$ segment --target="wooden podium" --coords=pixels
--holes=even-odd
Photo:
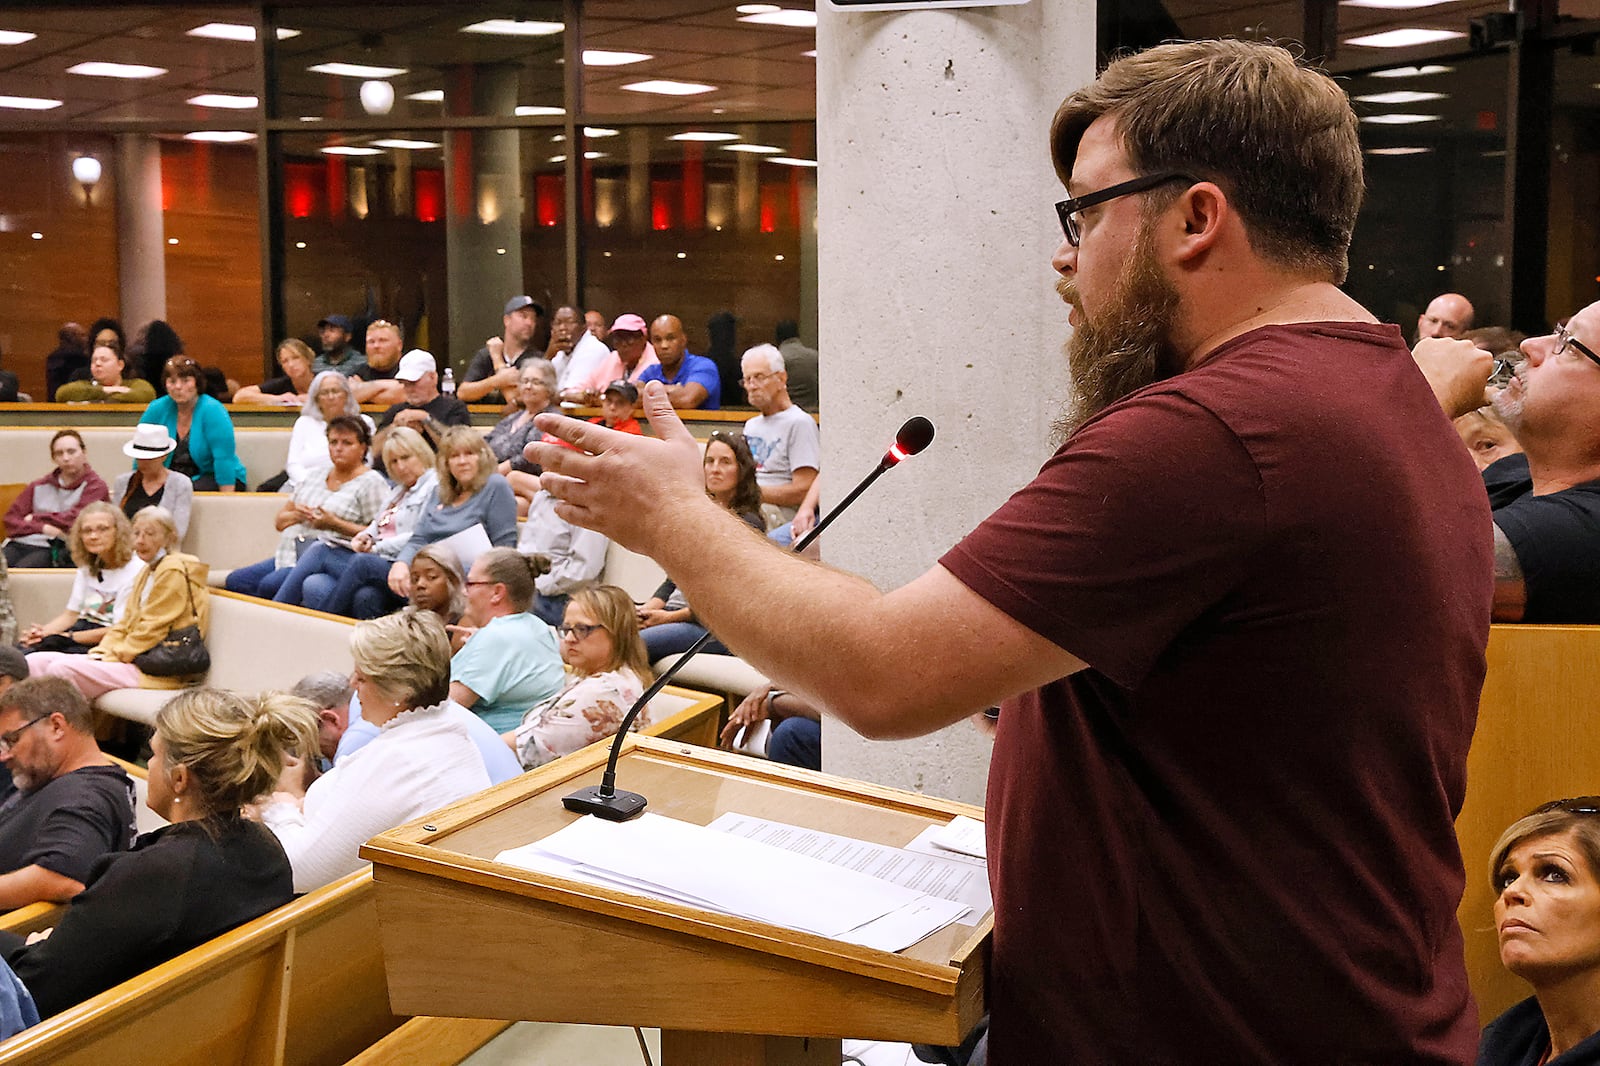
[[[499,851],[543,838],[579,817],[561,807],[562,795],[599,781],[609,745],[596,745],[369,841],[360,854],[374,863],[379,923],[392,1010],[397,1014],[660,1027],[666,1064],[839,1064],[841,1037],[956,1044],[984,1013],[984,976],[992,917],[943,929],[900,953],[886,953],[775,926],[533,873],[493,862]],[[618,786],[647,796],[650,811],[701,825],[732,811],[898,847],[959,813],[981,819],[981,809],[655,738],[629,736],[619,765]]]

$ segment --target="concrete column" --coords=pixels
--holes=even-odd
[[[119,316],[130,332],[151,320],[167,318],[165,278],[165,245],[161,180],[161,153],[159,140],[147,134],[118,134],[116,164],[116,199],[118,235],[119,291]]]
[[[918,575],[1029,478],[1048,455],[1049,428],[1066,394],[1066,310],[1054,293],[1049,258],[1061,239],[1051,203],[1065,196],[1048,161],[1048,124],[1063,95],[1094,76],[1095,4],[1089,0],[1034,0],[1020,6],[896,13],[818,11],[819,291],[824,485],[833,501],[870,469],[903,419],[921,413],[936,422],[938,438],[923,456],[890,473],[823,537],[824,559],[891,589]],[[836,721],[824,725],[825,768],[833,773],[975,802],[983,799],[990,743],[966,722],[917,741],[865,742]]]
[[[445,177],[447,196],[448,331],[431,324],[435,336],[449,336],[448,363],[460,374],[486,337],[500,334],[505,300],[523,292],[521,216],[523,211],[519,131],[514,129],[447,130],[444,137]],[[447,109],[454,113],[511,116],[515,111],[519,72],[515,67],[479,66],[463,71],[447,89]],[[449,93],[471,91],[474,105],[451,104]],[[441,376],[446,361],[441,357]]]

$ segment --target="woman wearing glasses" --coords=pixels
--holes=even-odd
[[[707,495],[740,517],[758,533],[765,534],[765,524],[761,514],[761,494],[756,478],[756,462],[742,434],[717,431],[710,436],[704,456],[703,469]],[[668,580],[657,589],[653,597],[637,610],[649,661],[654,662],[664,656],[685,652],[708,631],[696,620],[685,598],[672,581]],[[714,639],[706,648],[708,652],[726,654],[727,648]]]
[[[67,540],[71,555],[78,568],[65,610],[50,621],[29,627],[22,635],[21,643],[27,652],[55,651],[76,654],[87,653],[126,611],[131,587],[145,563],[134,554],[131,527],[122,511],[104,500],[86,506],[72,526]]]
[[[525,712],[521,724],[503,736],[528,770],[614,735],[626,713],[653,678],[637,623],[634,604],[628,594],[617,586],[603,585],[578,589],[568,601],[563,624],[559,626],[561,658],[572,673],[561,692]],[[634,721],[635,730],[649,723],[648,707]]]
[[[162,424],[176,444],[164,465],[191,478],[195,491],[243,492],[246,487],[246,469],[236,454],[234,427],[226,407],[214,397],[207,395],[204,371],[194,359],[184,355],[174,355],[166,361],[162,374],[167,394],[152,402],[141,415],[140,422]]]
[[[249,698],[216,689],[196,689],[178,695],[160,710],[151,744],[147,806],[172,824],[137,838],[131,850],[103,856],[48,938],[27,945],[13,933],[0,933],[6,959],[31,993],[42,1017],[48,1017],[292,900],[293,890],[289,859],[272,832],[241,817],[241,808],[272,789],[290,756],[303,758],[317,751],[316,714],[307,702],[273,692]]]
[[[1572,1066],[1600,1064],[1600,795],[1548,803],[1510,826],[1491,850],[1490,877],[1497,894],[1495,920],[1503,965],[1533,986],[1534,996],[1509,1009],[1484,1030],[1477,1059],[1479,1066]]]

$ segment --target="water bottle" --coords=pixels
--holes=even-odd
[[[441,388],[441,392],[446,395],[455,395],[456,389],[452,368],[447,366],[444,370]]]

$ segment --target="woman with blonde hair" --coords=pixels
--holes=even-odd
[[[503,735],[528,770],[614,735],[623,717],[653,678],[638,625],[635,606],[628,593],[614,585],[584,587],[574,592],[567,603],[564,621],[558,628],[561,658],[572,672],[562,691],[527,711],[518,727]],[[647,706],[634,722],[633,729],[649,724],[650,713]]]
[[[409,542],[400,552],[388,573],[387,584],[397,597],[410,598],[409,563],[418,550],[476,526],[481,526],[491,546],[513,548],[517,539],[517,509],[514,495],[504,476],[496,472],[496,461],[482,435],[471,427],[459,426],[448,429],[440,440],[436,466],[438,481],[436,499],[426,505]]]
[[[28,656],[31,676],[59,676],[70,680],[90,701],[111,690],[123,688],[178,688],[197,682],[200,676],[155,676],[142,672],[135,660],[158,645],[174,631],[197,626],[202,637],[207,630],[209,609],[208,565],[177,550],[177,532],[170,513],[161,507],[146,507],[132,521],[132,545],[135,553],[144,564],[128,592],[126,609],[87,656],[45,651]]]
[[[302,789],[297,778],[284,780],[259,813],[260,820],[274,831],[290,857],[296,891],[310,891],[362,867],[357,850],[369,837],[488,787],[491,781],[462,718],[469,713],[449,702],[451,648],[442,620],[428,612],[404,611],[357,624],[351,636],[352,678],[364,720],[379,727],[379,735],[358,750],[338,760],[332,770]]]
[[[265,380],[259,384],[240,388],[233,396],[233,404],[297,405],[305,403],[309,399],[314,376],[313,367],[315,356],[309,346],[297,338],[290,338],[279,343],[275,352],[276,361],[283,372],[281,376]]]
[[[130,851],[109,854],[97,861],[84,891],[73,900],[49,937],[28,945],[6,933],[5,957],[35,999],[41,1016],[50,1016],[292,900],[294,890],[289,860],[274,834],[241,816],[241,809],[271,789],[291,759],[303,759],[316,751],[316,713],[308,702],[276,692],[248,698],[230,692],[200,688],[177,694],[157,715],[149,766],[148,806],[172,824],[139,837]]]
[[[57,651],[73,654],[87,653],[125,612],[129,593],[145,563],[133,553],[131,525],[120,509],[103,500],[84,507],[69,531],[68,546],[77,570],[65,610],[50,621],[31,626],[22,634],[21,643],[27,652]]]

